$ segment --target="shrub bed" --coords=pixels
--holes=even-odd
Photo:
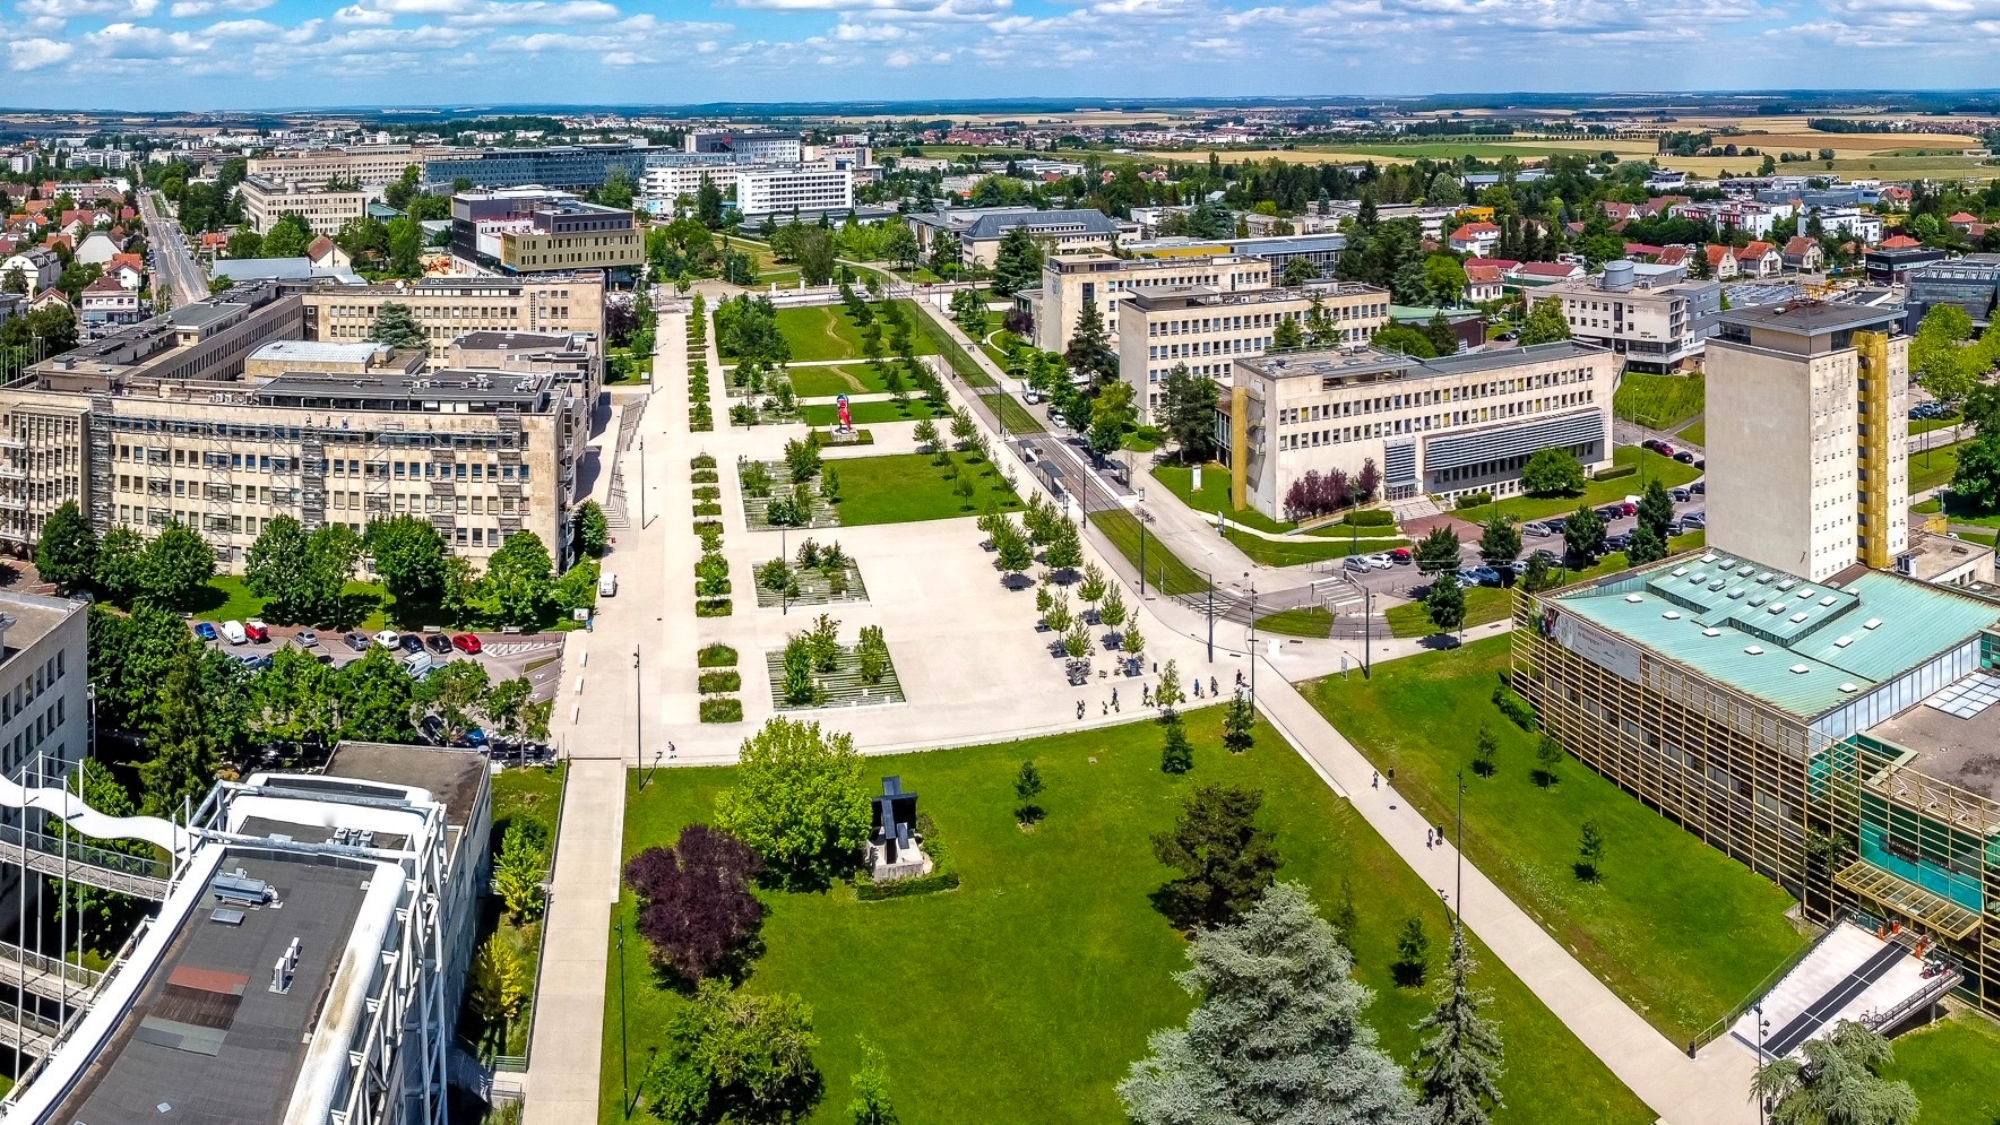
[[[1455,503],[1455,507],[1461,510],[1476,507],[1493,503],[1493,495],[1489,492],[1481,492],[1460,496]]]
[[[1362,509],[1347,513],[1342,522],[1348,524],[1358,526],[1393,526],[1395,521],[1393,512],[1387,509]]]
[[[704,672],[699,676],[699,691],[704,694],[732,693],[741,689],[741,677],[740,673],[733,669]]]
[[[698,517],[719,517],[722,513],[722,509],[719,503],[707,502],[695,504],[694,515]]]
[[[719,483],[719,473],[713,468],[707,469],[697,469],[691,473],[691,483],[698,485]]]
[[[699,706],[699,718],[701,723],[732,723],[742,721],[743,711],[741,701],[732,697],[702,699]]]
[[[732,668],[738,663],[738,654],[734,648],[719,642],[708,644],[698,651],[698,666],[702,668]]]
[[[732,612],[732,603],[727,597],[698,599],[696,607],[697,618],[704,618],[730,616]]]
[[[711,484],[697,484],[693,490],[693,497],[700,502],[706,503],[719,500],[720,494],[719,486]]]
[[[1614,467],[1600,471],[1593,476],[1592,480],[1603,481],[1634,475],[1638,472],[1638,466],[1629,464]]]
[[[697,455],[691,459],[691,469],[696,470],[712,470],[718,467],[717,459],[712,455],[704,453]]]

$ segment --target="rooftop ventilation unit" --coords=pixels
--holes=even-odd
[[[1748,604],[1754,607],[1762,607],[1769,599],[1764,595],[1760,594],[1750,598]]]
[[[1843,649],[1852,644],[1853,638],[1848,635],[1843,635],[1835,640],[1834,645],[1837,648]]]
[[[1787,603],[1780,601],[1769,606],[1767,612],[1775,615],[1784,613],[1787,608]]]
[[[1684,576],[1688,574],[1688,568],[1684,566],[1678,567],[1672,571],[1672,575],[1676,577]]]
[[[1746,654],[1754,656],[1761,655],[1766,651],[1757,645],[1750,645],[1743,650]]]
[[[1879,618],[1871,618],[1863,623],[1863,628],[1867,630],[1873,630],[1878,628],[1882,623]]]
[[[1758,574],[1756,580],[1761,585],[1767,585],[1773,582],[1776,576],[1773,572],[1765,571]]]
[[[1713,638],[1721,635],[1721,630],[1711,627],[1703,630],[1702,634],[1704,637]]]
[[[1810,616],[1805,612],[1800,612],[1792,615],[1789,620],[1794,624],[1804,622]]]
[[[1680,620],[1681,614],[1677,611],[1669,610],[1662,614],[1663,618],[1669,620]]]
[[[1747,591],[1741,586],[1731,588],[1726,595],[1729,599],[1734,600],[1743,598]]]
[[[1801,663],[1792,665],[1789,669],[1790,673],[1802,675],[1810,672],[1810,667],[1805,664]]]
[[[1842,682],[1839,686],[1839,690],[1843,693],[1853,693],[1859,690],[1859,686],[1851,682]]]
[[[1820,600],[1819,604],[1823,607],[1829,607],[1836,603],[1836,597],[1829,595]]]
[[[1642,595],[1635,593],[1626,595],[1625,602],[1636,604],[1644,600]]]

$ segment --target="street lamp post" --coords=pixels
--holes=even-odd
[[[646,513],[645,441],[642,435],[638,443],[638,449],[640,462],[639,485],[639,503],[641,518],[641,530],[645,530],[648,524]]]
[[[1214,593],[1215,585],[1212,571],[1204,572],[1207,578],[1207,661],[1212,664],[1214,659]]]
[[[627,1034],[624,941],[623,922],[621,918],[616,924],[616,942],[619,967],[619,1006],[621,1041],[621,1110],[624,1117],[629,1119],[633,1108],[629,1085],[629,1050]]]
[[[1769,1028],[1769,1021],[1765,1019],[1762,1004],[1760,1002],[1753,1005],[1751,1009],[1755,1017],[1756,1029],[1758,1041],[1758,1062],[1761,1069],[1765,1062],[1764,1038]],[[1760,1091],[1757,1096],[1760,1125],[1765,1125],[1768,1119],[1768,1100]]]
[[[635,762],[643,763],[643,691],[641,653],[640,646],[635,644],[633,656],[633,666],[635,674]]]

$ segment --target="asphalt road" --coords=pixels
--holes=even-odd
[[[147,230],[148,245],[152,252],[156,289],[162,278],[167,285],[174,307],[191,304],[208,296],[206,276],[190,252],[186,239],[176,220],[166,215],[153,191],[143,190],[138,193],[140,211]]]

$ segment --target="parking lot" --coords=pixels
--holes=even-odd
[[[548,660],[561,655],[564,633],[515,634],[501,633],[448,634],[443,632],[391,633],[380,640],[394,640],[392,654],[404,665],[418,651],[424,652],[433,667],[455,660],[473,659],[486,666],[490,678],[496,682],[525,675],[529,665],[550,661],[529,678],[536,684],[536,700],[553,696],[560,662]],[[190,622],[190,627],[204,643],[227,653],[255,669],[268,664],[269,657],[290,644],[317,655],[323,663],[338,668],[362,657],[370,646],[389,647],[367,634],[322,632],[294,627],[267,626],[264,640],[251,637],[255,623],[242,623],[246,632],[242,643],[233,643],[223,630],[232,623]],[[471,653],[451,642],[453,636],[472,638],[466,645],[477,649]],[[204,635],[204,625],[216,631],[213,640]]]

